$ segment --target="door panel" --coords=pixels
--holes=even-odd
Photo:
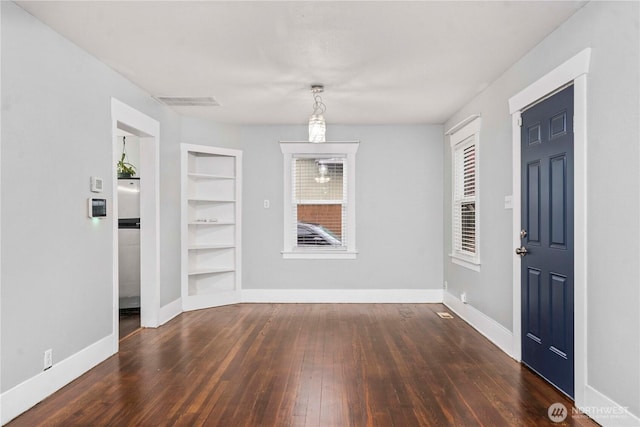
[[[528,235],[528,244],[540,243],[540,196],[539,192],[540,182],[540,166],[539,162],[535,162],[528,165],[527,184],[528,214],[526,224]]]
[[[528,131],[528,144],[530,145],[537,144],[541,143],[541,130],[540,123],[535,123],[527,127]]]
[[[527,335],[532,339],[538,343],[540,343],[540,309],[538,305],[540,300],[540,271],[533,269],[528,269],[527,286],[527,290],[528,302],[526,306],[528,318],[527,319]]]
[[[564,328],[564,314],[567,303],[567,294],[566,290],[567,286],[567,281],[566,277],[551,273],[550,277],[551,287],[551,318],[550,325],[551,327],[550,342],[551,347],[556,350],[556,353],[560,352],[561,355],[566,358],[567,350],[566,334]]]
[[[573,91],[574,87],[570,86],[522,113],[521,153],[522,175],[522,213],[521,224],[527,233],[521,244],[528,250],[522,259],[522,361],[566,394],[572,397],[574,392],[573,303]]]
[[[551,139],[558,137],[567,133],[567,113],[568,112],[564,111],[558,114],[551,118],[550,123],[550,135]]]
[[[550,243],[553,248],[566,249],[566,232],[567,220],[565,207],[566,205],[565,195],[566,181],[566,154],[551,158],[550,165],[551,174],[550,191],[550,217],[551,239]]]

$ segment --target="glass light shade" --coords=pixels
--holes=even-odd
[[[316,143],[320,143],[325,142],[325,130],[326,132],[325,121],[323,115],[312,115],[309,120],[309,142]]]

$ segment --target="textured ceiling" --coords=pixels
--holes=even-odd
[[[583,1],[523,2],[474,1],[470,2],[403,1],[308,1],[286,2],[264,1],[137,2],[127,1],[88,2],[28,1],[17,4],[116,70],[154,96],[214,97],[221,105],[214,107],[174,107],[180,114],[208,118],[225,123],[270,124],[306,123],[312,109],[311,83],[323,83],[326,89],[323,97],[327,107],[325,115],[328,123],[389,124],[414,123],[442,123],[581,7]]]

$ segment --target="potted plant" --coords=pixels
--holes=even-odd
[[[127,156],[125,148],[125,137],[123,137],[123,149],[122,154],[120,159],[117,163],[117,168],[118,178],[130,178],[134,176],[136,172],[135,166],[129,162]]]

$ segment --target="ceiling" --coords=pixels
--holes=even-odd
[[[212,107],[173,107],[182,115],[206,118],[225,123],[252,124],[304,124],[312,111],[313,100],[309,88],[314,83],[325,84],[326,123],[380,124],[442,123],[587,2],[581,1],[407,1],[194,1],[116,1],[94,2],[22,1],[20,6],[154,96],[214,97],[221,105]]]

